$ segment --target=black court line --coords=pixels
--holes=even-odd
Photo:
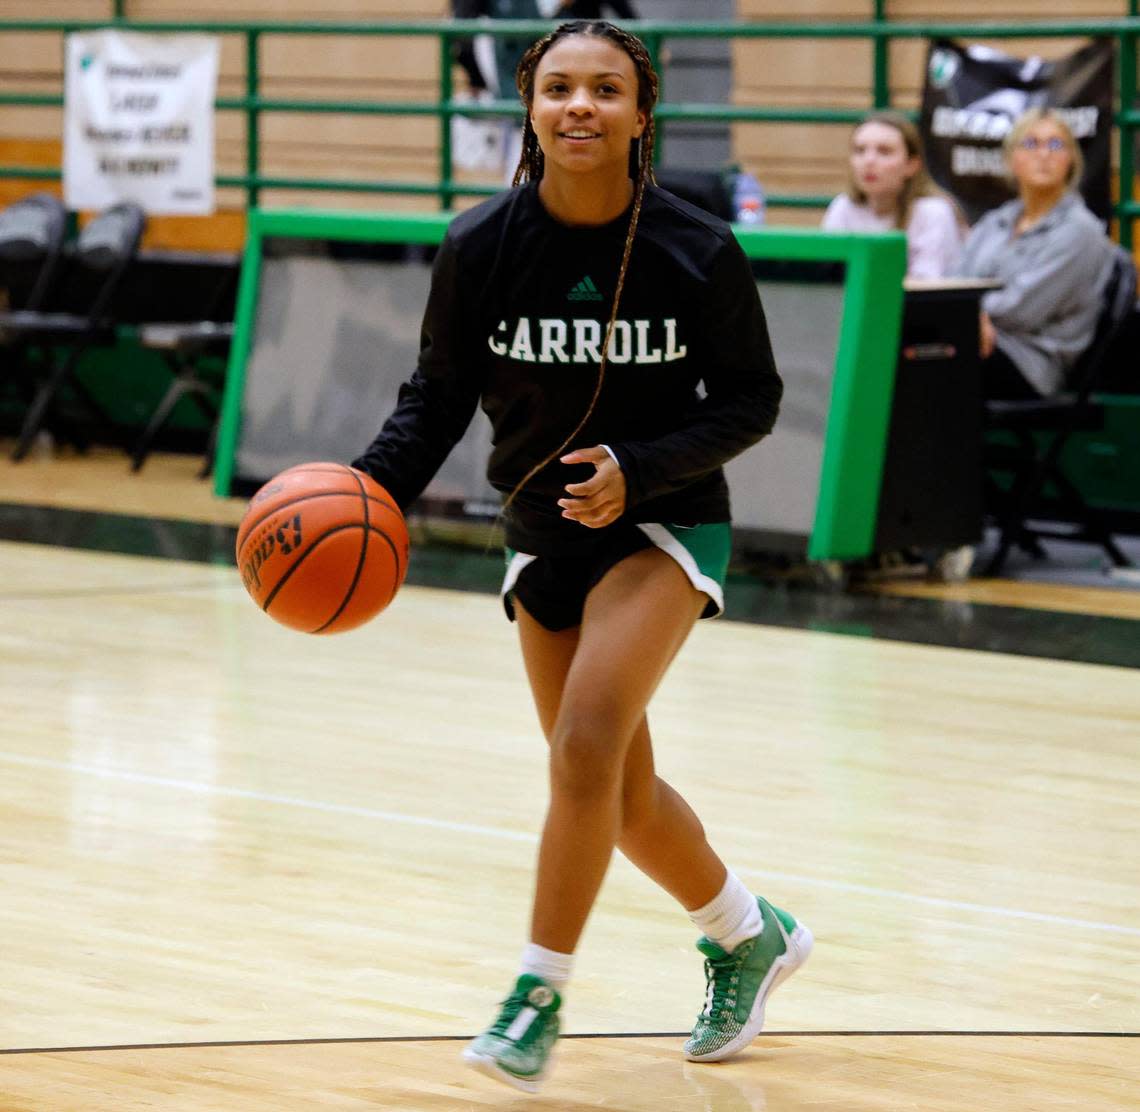
[[[0,503],[0,539],[91,551],[208,563],[233,565],[237,528],[219,524],[67,509],[43,505],[16,503]]]
[[[959,601],[812,589],[735,572],[729,575],[725,593],[727,619],[755,624],[970,650],[1140,669],[1140,620]],[[0,503],[0,539],[75,549],[230,566],[238,583],[234,556],[235,526],[63,509],[50,506]],[[407,584],[497,595],[503,572],[502,554],[449,545],[425,543],[413,545]]]
[[[216,1041],[21,1048],[0,1048],[1,1055],[77,1053],[191,1049],[292,1046],[353,1045],[470,1041],[475,1035],[392,1036],[345,1038]],[[802,1038],[939,1037],[953,1038],[972,1037],[997,1038],[1113,1038],[1140,1039],[1140,1031],[986,1030],[947,1030],[885,1029],[881,1030],[797,1030],[764,1032],[757,1038]],[[573,1033],[560,1036],[565,1039],[596,1040],[621,1039],[684,1039],[690,1032],[678,1032]]]

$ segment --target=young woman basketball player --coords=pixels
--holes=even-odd
[[[615,847],[679,901],[700,930],[707,981],[706,999],[684,1051],[691,1060],[714,1061],[740,1050],[760,1031],[769,992],[808,958],[812,935],[791,915],[752,895],[711,849],[699,819],[675,790],[656,776],[645,708],[697,618],[719,614],[730,546],[729,499],[721,465],[772,430],[782,391],[751,269],[727,225],[654,186],[651,173],[657,77],[641,41],[604,21],[566,23],[533,45],[520,62],[516,82],[528,113],[515,187],[455,218],[435,262],[418,367],[376,440],[353,465],[375,477],[405,507],[426,486],[481,404],[494,426],[488,478],[503,493],[508,566],[502,594],[507,612],[517,620],[526,669],[550,751],[550,801],[541,840],[529,943],[523,948],[518,978],[494,1023],[463,1052],[470,1065],[522,1089],[536,1090],[558,1034],[561,996],[579,939]]]

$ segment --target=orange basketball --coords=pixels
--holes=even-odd
[[[405,521],[393,498],[371,478],[342,464],[320,462],[299,465],[281,472],[256,491],[239,526],[236,547],[237,563],[246,589],[258,606],[280,624],[308,633],[330,633],[348,631],[373,618],[389,604],[402,583],[407,570],[409,543]]]

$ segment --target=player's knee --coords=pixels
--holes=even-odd
[[[585,710],[561,715],[551,737],[551,784],[557,789],[581,797],[608,795],[616,789],[622,768],[624,748],[617,733],[615,719],[603,711]]]

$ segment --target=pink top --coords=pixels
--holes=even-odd
[[[907,276],[914,278],[939,278],[953,273],[962,249],[964,236],[952,204],[942,196],[920,197],[913,206],[906,232],[908,244],[908,259]],[[830,202],[822,222],[822,228],[829,231],[878,232],[895,230],[894,214],[878,215],[867,204],[858,204],[845,194],[840,194]]]

